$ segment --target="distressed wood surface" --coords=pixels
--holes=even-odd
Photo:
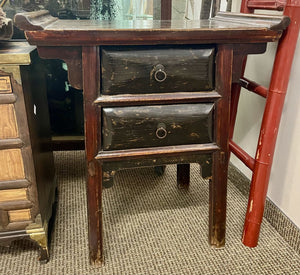
[[[16,116],[13,104],[6,104],[4,105],[0,105],[0,139],[15,138],[19,137],[18,136],[18,131],[16,119]]]
[[[70,57],[66,51],[62,55],[59,51],[70,46],[80,47],[82,55],[82,67],[75,63],[71,64],[74,78],[79,75],[81,69],[84,94],[86,151],[88,175],[87,182],[89,237],[89,245],[90,259],[92,263],[103,262],[102,220],[102,186],[110,182],[116,170],[126,167],[149,165],[163,165],[175,161],[182,165],[192,162],[200,162],[200,156],[212,156],[204,168],[206,175],[211,175],[210,192],[210,199],[209,238],[211,245],[219,247],[225,244],[226,196],[228,153],[229,101],[232,77],[237,80],[242,57],[250,52],[261,51],[261,45],[279,39],[283,30],[289,23],[289,19],[285,17],[272,17],[257,15],[252,15],[245,17],[238,14],[218,14],[217,18],[204,20],[155,21],[122,21],[122,22],[58,20],[52,22],[49,16],[41,12],[37,14],[17,15],[15,19],[17,25],[25,31],[28,41],[32,44],[37,45],[41,53],[44,49],[45,57]],[[180,103],[190,100],[189,104],[196,103],[198,99],[203,100],[200,95],[184,99],[182,95],[174,96],[174,102],[167,95],[152,97],[148,95],[153,91],[147,92],[150,83],[142,78],[145,88],[138,86],[136,90],[135,99],[129,95],[136,85],[127,89],[131,84],[127,81],[137,76],[133,75],[124,77],[125,85],[114,93],[123,93],[109,96],[101,94],[100,55],[99,50],[102,46],[153,45],[149,49],[153,50],[160,45],[169,45],[180,44],[184,45],[207,44],[215,48],[217,54],[215,76],[215,94],[220,98],[212,97],[209,102],[215,103],[213,130],[213,142],[204,144],[191,144],[155,147],[143,148],[123,149],[106,151],[102,150],[102,124],[101,109],[117,109],[118,104],[123,107],[130,105],[136,107],[135,103],[142,106],[154,104],[174,104],[177,99]],[[102,72],[103,79],[115,80],[113,73],[119,68],[123,71],[127,69],[122,62],[106,76],[107,70],[104,65]],[[154,64],[160,82],[169,73],[159,66],[165,64]],[[186,85],[175,91],[182,93],[189,91]],[[242,45],[251,44],[245,52],[238,48]],[[161,124],[159,130],[159,136],[164,136],[165,131]],[[182,175],[186,178],[182,181],[187,181],[187,168]],[[127,124],[135,125],[136,117]],[[133,71],[141,71],[137,65]],[[143,61],[143,56],[139,53],[138,57]],[[127,140],[128,135],[124,134],[123,139]],[[233,65],[237,72],[233,75]],[[112,122],[110,129],[115,130]],[[79,60],[78,54],[73,60]],[[195,92],[201,92],[198,86]],[[159,92],[167,92],[165,88]],[[155,91],[160,91],[156,86]]]
[[[202,46],[198,46],[188,47],[184,46],[162,47],[149,47],[142,46],[138,47],[114,47],[102,48],[101,53],[102,85],[101,93],[106,95],[117,94],[153,93],[172,92],[178,92],[205,91],[213,89],[214,70],[214,48],[206,48]]]
[[[220,149],[215,143],[208,143],[206,144],[183,145],[173,146],[168,146],[137,149],[120,150],[108,151],[100,151],[95,158],[101,162],[110,161],[119,161],[142,158],[140,159],[156,158],[162,156],[167,157],[182,156],[186,156],[192,154],[205,154],[214,152]],[[152,164],[156,165],[155,160]]]
[[[31,17],[35,17],[34,13],[20,13],[15,16],[15,25],[26,32],[26,36],[29,42],[38,46],[69,45],[77,46],[82,45],[124,45],[129,44],[133,45],[142,44],[178,44],[183,43],[187,44],[220,43],[247,43],[250,41],[261,42],[265,42],[277,40],[281,35],[282,31],[289,23],[289,18],[282,16],[275,17],[258,15],[249,15],[245,18],[239,14],[227,13],[218,14],[216,18],[204,20],[165,20],[161,21],[151,20],[106,21],[80,20],[58,20],[54,21],[49,24],[44,24],[48,19],[48,15],[44,15],[46,19],[37,16],[33,21]]]
[[[165,146],[191,144],[210,143],[213,141],[213,103],[207,104],[171,105],[153,106],[129,107],[103,108],[102,114],[103,120],[103,150],[114,150],[160,146]]]
[[[200,173],[202,177],[206,179],[211,177],[212,156],[211,152],[207,153],[202,152],[202,153],[195,151],[195,155],[191,152],[188,154],[177,154],[179,155],[174,154],[173,156],[167,155],[168,156],[163,155],[157,156],[154,158],[145,158],[127,159],[120,162],[112,160],[112,161],[105,160],[102,164],[103,166],[103,173],[107,172],[111,173],[112,170],[115,175],[115,171],[123,169],[134,168],[138,167],[161,166],[169,164],[184,164],[189,162],[192,163],[199,163],[201,166]]]

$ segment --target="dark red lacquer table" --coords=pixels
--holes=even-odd
[[[16,15],[15,22],[18,27],[24,30],[29,43],[37,46],[39,55],[44,58],[62,59],[67,63],[70,84],[84,91],[85,139],[88,175],[87,182],[89,241],[90,261],[94,263],[103,261],[102,228],[102,186],[112,186],[112,178],[117,170],[131,167],[152,166],[162,167],[167,164],[177,164],[177,182],[179,187],[187,189],[189,181],[189,163],[200,163],[202,170],[202,176],[210,180],[209,215],[209,241],[212,246],[220,247],[225,244],[227,174],[229,152],[228,145],[229,111],[231,84],[239,81],[243,58],[249,54],[259,54],[265,51],[267,42],[278,40],[289,21],[287,17],[275,17],[220,13],[213,19],[198,21],[122,21],[118,22],[61,20],[52,17],[43,11]]]

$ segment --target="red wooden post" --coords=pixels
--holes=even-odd
[[[248,246],[252,247],[256,247],[259,237],[260,225],[262,221],[268,185],[278,130],[283,106],[288,84],[291,67],[299,32],[300,18],[300,0],[288,0],[285,9],[284,14],[291,18],[291,23],[281,39],[277,51],[272,76],[262,123],[258,144],[255,160],[255,163],[250,192],[243,234],[243,243]]]

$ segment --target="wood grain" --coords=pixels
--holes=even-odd
[[[30,209],[22,209],[20,210],[16,210],[8,211],[9,221],[12,222],[27,221],[31,219],[31,216]]]
[[[13,180],[21,179],[25,178],[24,171],[24,166],[21,151],[20,149],[10,149],[6,150],[0,150],[0,161],[1,165],[0,174],[0,181]]]
[[[14,189],[4,190],[0,190],[0,203],[12,201],[23,200],[23,201],[27,199],[27,188],[23,188],[19,189]]]
[[[0,105],[0,139],[15,138],[19,137],[18,136],[18,131],[16,119],[16,116],[13,104],[6,104],[4,105]]]

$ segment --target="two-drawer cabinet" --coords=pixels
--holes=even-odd
[[[200,163],[203,177],[209,178],[209,244],[218,247],[225,245],[227,175],[229,151],[229,129],[231,90],[233,84],[239,82],[244,58],[251,53],[264,53],[267,42],[279,39],[286,24],[285,18],[227,13],[220,13],[214,18],[203,20],[157,20],[99,21],[61,20],[51,17],[46,10],[15,15],[15,24],[25,31],[28,41],[38,47],[39,55],[44,58],[59,58],[64,60],[68,66],[69,79],[72,86],[83,89],[85,125],[85,142],[87,170],[87,188],[89,247],[90,259],[92,263],[103,262],[102,186],[112,186],[112,178],[117,170],[131,167],[150,166],[163,166],[167,164],[177,164],[177,181],[180,187],[187,187],[189,180],[189,163]]]
[[[138,46],[101,47],[99,51],[100,57],[101,75],[99,96],[95,101],[101,109],[99,120],[101,124],[101,146],[99,150],[98,158],[101,159],[109,154],[126,153],[130,148],[144,155],[150,151],[165,150],[175,145],[174,149],[184,150],[186,146],[192,148],[199,145],[214,146],[215,102],[221,96],[214,91],[215,57],[215,48],[211,46],[198,45],[180,46],[164,45],[162,46]],[[108,161],[103,163],[103,180],[104,186],[111,186],[113,176],[118,169],[148,165],[161,166],[171,163],[178,163],[178,186],[187,188],[189,176],[188,166],[190,162],[199,162],[203,167],[205,177],[211,177],[211,154],[198,156],[191,153],[189,156],[170,156],[165,158],[163,154],[138,160],[130,159],[118,162]],[[134,101],[140,97],[144,99],[139,102]]]
[[[53,155],[49,148],[50,142],[50,133],[46,92],[46,84],[42,66],[39,61],[35,47],[31,46],[24,42],[7,42],[0,44],[0,245],[9,245],[12,241],[25,238],[35,241],[41,248],[40,260],[47,261],[49,257],[48,252],[48,223],[52,213],[52,208],[55,198],[55,191]]]

